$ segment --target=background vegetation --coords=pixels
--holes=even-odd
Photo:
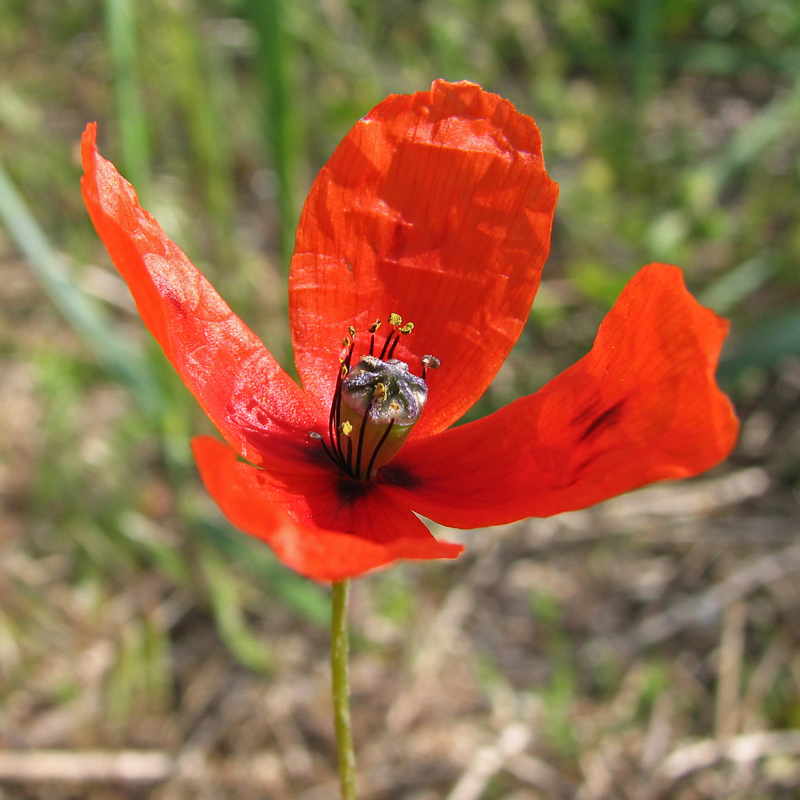
[[[284,275],[300,205],[315,173],[353,122],[389,93],[423,90],[436,77],[473,80],[509,98],[541,126],[548,169],[561,186],[552,253],[527,331],[477,412],[484,413],[536,388],[588,350],[599,322],[628,278],[649,260],[678,263],[699,299],[734,321],[720,375],[744,419],[740,447],[729,463],[695,482],[646,490],[586,512],[463,535],[469,552],[455,564],[406,565],[357,582],[354,594],[354,710],[364,798],[434,800],[569,798],[791,798],[800,789],[800,547],[797,543],[800,441],[800,8],[794,0],[308,0],[61,0],[3,0],[0,17],[0,798],[327,798],[336,796],[326,661],[328,604],[325,590],[282,569],[265,548],[230,529],[201,489],[187,448],[191,435],[211,429],[146,333],[85,214],[79,192],[78,140],[87,120],[98,120],[100,148],[136,186],[145,205],[285,364],[290,364]]]

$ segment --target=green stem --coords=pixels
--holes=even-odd
[[[331,653],[331,661],[335,730],[341,790],[343,800],[356,800],[355,774],[355,764],[349,703],[348,653],[349,648],[347,620],[347,610],[349,590],[349,579],[332,584],[332,611],[331,628],[332,632]]]

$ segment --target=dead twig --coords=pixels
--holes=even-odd
[[[480,588],[496,577],[497,569],[496,557],[497,545],[490,542],[478,556],[464,579],[450,591],[437,615],[428,628],[412,667],[409,685],[395,699],[387,713],[387,730],[390,736],[395,737],[411,726],[425,705],[425,698],[438,691],[440,674],[447,659],[455,653],[457,641],[464,637],[463,623],[472,612],[480,594]]]
[[[755,761],[771,755],[800,755],[800,731],[786,730],[743,735],[734,738],[725,743],[712,739],[703,740],[674,750],[662,763],[657,773],[659,777],[673,783],[696,771],[714,766],[722,761],[742,764]]]
[[[755,590],[800,570],[800,544],[795,544],[779,552],[767,555],[749,563],[703,593],[682,600],[663,612],[649,617],[641,622],[634,631],[632,639],[640,647],[652,645],[668,639],[686,627],[711,623],[722,614],[725,609],[734,603],[742,600]]]
[[[171,776],[177,767],[173,756],[161,751],[135,751],[131,750],[115,752],[91,750],[80,751],[35,750],[31,751],[0,751],[0,781],[27,782],[118,782],[129,783],[162,781]]]
[[[118,751],[86,750],[48,750],[14,751],[0,751],[0,782],[23,783],[95,784],[158,783],[171,780],[180,785],[222,786],[247,784],[259,788],[273,788],[283,785],[281,762],[275,753],[266,752],[247,759],[233,758],[213,763],[197,751],[186,751],[177,755],[158,750],[128,750]]]
[[[720,741],[726,741],[735,735],[739,729],[741,714],[740,689],[745,643],[745,626],[747,615],[747,605],[741,601],[729,606],[724,616],[720,645],[717,671],[718,675],[715,714],[715,734]]]
[[[532,738],[532,732],[528,726],[520,723],[512,723],[502,731],[495,745],[479,750],[448,795],[446,800],[479,800],[491,778],[501,770],[509,759],[522,753]]]

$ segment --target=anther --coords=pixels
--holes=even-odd
[[[440,360],[434,356],[428,354],[423,356],[421,360],[422,366],[423,367],[422,374],[423,379],[425,378],[427,373],[428,369],[438,369],[440,366]]]
[[[375,334],[382,324],[379,318],[370,326],[369,331],[371,335],[370,342],[369,351],[369,355],[372,356],[374,351],[375,338]]]

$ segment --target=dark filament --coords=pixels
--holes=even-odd
[[[386,428],[382,436],[371,457],[368,465],[366,474],[367,480],[371,479],[372,468],[374,464],[377,455],[379,451],[388,437],[395,421],[393,418]]]
[[[394,330],[387,338],[384,344],[383,348],[379,357],[382,361],[387,359],[387,350],[388,352],[388,358],[391,358],[398,341],[399,341],[399,334]]]
[[[344,340],[347,344],[347,351],[342,361],[337,378],[337,382],[329,418],[329,435],[332,448],[334,448],[338,457],[334,462],[342,466],[347,463],[344,457],[339,434],[341,422],[341,414],[340,401],[342,393],[344,376],[345,377],[349,371],[354,347],[354,337],[348,340]]]

